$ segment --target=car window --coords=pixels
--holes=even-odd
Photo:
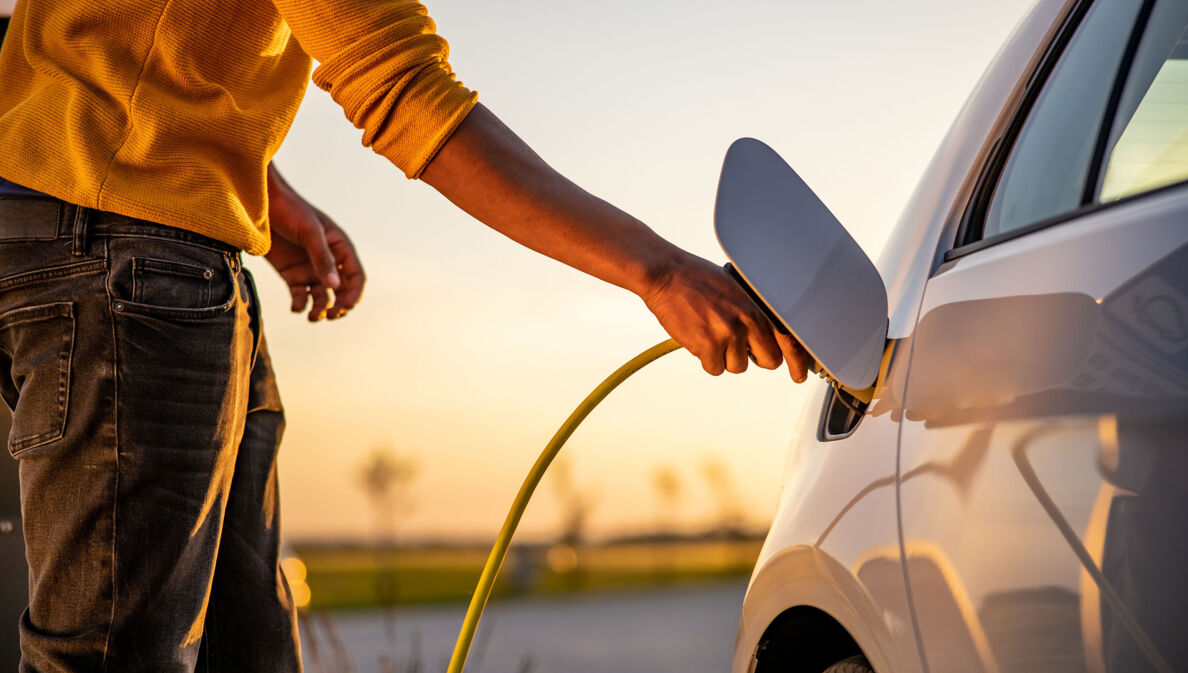
[[[1052,71],[1021,129],[989,203],[982,231],[983,238],[1012,231],[1073,210],[1081,206],[1092,163],[1096,138],[1104,122],[1115,80],[1142,4],[1142,0],[1098,0],[1091,7]]]
[[[1107,145],[1109,151],[1098,197],[1101,202],[1111,201],[1188,179],[1188,29],[1188,1],[1165,1],[1156,4],[1149,19],[1120,100]]]

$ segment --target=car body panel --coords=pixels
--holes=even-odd
[[[1176,567],[1188,552],[1188,539],[1175,525],[1186,521],[1188,498],[1174,481],[1188,463],[1188,332],[1188,185],[1094,211],[959,258],[929,280],[913,345],[901,442],[900,486],[905,555],[920,632],[930,672],[1063,670],[1164,671],[1188,664],[1182,637],[1172,636],[1168,624],[1181,630],[1188,617]],[[975,667],[952,620],[954,598],[964,595],[973,611],[969,626],[989,651]]]
[[[920,670],[909,617],[897,543],[861,557],[851,566],[843,565],[839,559],[812,545],[786,546],[767,561],[765,572],[755,577],[749,592],[750,600],[746,612],[756,623],[740,626],[740,643],[747,640],[748,632],[757,629],[756,642],[767,625],[787,609],[790,603],[809,604],[833,616],[840,622],[852,626],[850,634],[877,669],[901,671]],[[750,658],[751,652],[736,652],[736,657]]]
[[[744,602],[732,671],[747,671],[767,626],[783,611],[800,604],[817,608],[839,620],[882,669],[909,672],[921,671],[900,559],[895,484],[899,412],[888,402],[902,398],[905,377],[895,371],[907,364],[906,353],[892,342],[881,381],[901,386],[893,395],[885,385],[876,388],[870,414],[847,438],[827,443],[818,441],[818,419],[828,388],[820,384],[806,404],[788,460],[780,506],[758,560]]]

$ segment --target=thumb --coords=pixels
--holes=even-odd
[[[334,257],[328,245],[323,227],[319,218],[315,218],[312,224],[304,228],[301,242],[310,260],[316,275],[323,284],[332,289],[339,288],[341,281],[337,269]]]

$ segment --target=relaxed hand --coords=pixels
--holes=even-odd
[[[288,285],[292,299],[291,310],[298,313],[309,306],[308,319],[312,322],[325,318],[335,319],[346,315],[360,300],[365,282],[365,275],[354,247],[347,235],[326,215],[307,202],[288,186],[275,170],[269,169],[269,213],[271,224],[272,246],[266,257]]]

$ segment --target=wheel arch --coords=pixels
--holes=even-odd
[[[804,545],[785,548],[768,559],[756,570],[745,597],[732,670],[736,673],[795,673],[799,671],[818,673],[835,662],[855,654],[865,655],[875,670],[884,673],[912,670],[911,662],[900,661],[903,648],[888,628],[883,612],[855,574],[819,547]],[[912,638],[911,632],[897,636]],[[824,665],[813,669],[822,660]]]
[[[780,614],[768,625],[760,639],[754,655],[754,673],[820,673],[835,663],[851,656],[863,653],[858,644],[842,624],[820,609],[805,605],[790,607]]]

